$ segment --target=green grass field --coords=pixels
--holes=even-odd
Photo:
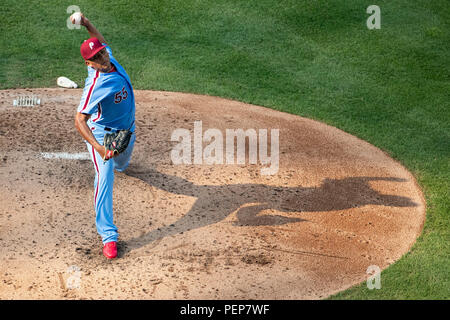
[[[29,1],[21,2],[6,0],[1,9],[0,89],[31,87],[55,87],[57,76],[65,75],[83,86],[86,72],[78,47],[88,35],[85,30],[69,30],[66,26],[68,6],[76,4],[106,37],[115,56],[127,70],[135,88],[187,92],[219,96],[268,107],[322,121],[355,135],[384,150],[402,163],[414,174],[424,191],[427,203],[427,217],[423,233],[409,253],[381,274],[382,290],[368,290],[365,283],[336,295],[331,299],[450,299],[450,199],[450,3],[446,0],[401,0],[391,1],[333,0],[285,0],[230,0],[206,1],[202,0],[140,1]],[[368,30],[366,7],[376,3],[381,9],[381,30]]]

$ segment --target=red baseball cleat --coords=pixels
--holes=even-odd
[[[109,242],[104,245],[103,250],[103,254],[106,258],[111,259],[116,258],[117,256],[117,246],[115,241],[111,242]]]

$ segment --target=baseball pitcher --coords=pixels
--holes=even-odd
[[[135,140],[135,103],[133,89],[129,77],[123,68],[113,56],[111,50],[103,36],[85,16],[81,13],[81,20],[78,13],[78,23],[85,26],[91,38],[84,41],[81,46],[80,51],[87,67],[88,75],[86,79],[84,89],[75,119],[75,126],[85,141],[93,163],[96,174],[94,184],[94,206],[96,214],[96,225],[97,231],[102,238],[103,246],[103,253],[108,260],[117,257],[117,247],[118,231],[113,221],[113,193],[114,169],[120,172],[126,169],[130,161]],[[72,23],[76,23],[72,17]]]

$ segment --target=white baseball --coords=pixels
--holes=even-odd
[[[80,25],[81,21],[81,13],[79,12],[75,12],[75,13],[71,15],[71,19],[72,23],[79,25]]]

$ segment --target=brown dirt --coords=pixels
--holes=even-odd
[[[110,262],[101,255],[101,241],[96,232],[93,205],[94,165],[88,160],[54,160],[41,158],[40,152],[86,152],[85,144],[74,128],[73,119],[82,90],[54,89],[24,89],[0,91],[0,259],[0,299],[315,299],[322,298],[366,280],[368,266],[376,265],[384,269],[408,251],[421,231],[425,217],[425,202],[413,177],[405,168],[375,147],[342,131],[318,122],[260,107],[213,97],[167,92],[136,91],[137,140],[132,162],[126,173],[116,174],[114,197],[115,221],[120,231],[119,258]],[[265,176],[260,174],[261,165],[173,165],[170,158],[172,131],[177,128],[193,129],[194,120],[203,120],[203,129],[216,128],[225,133],[226,128],[280,129],[280,168],[277,175]],[[21,94],[36,94],[42,98],[42,105],[34,108],[12,107],[12,100]],[[69,270],[70,265],[79,268],[80,287],[71,289],[68,285],[77,274]]]

